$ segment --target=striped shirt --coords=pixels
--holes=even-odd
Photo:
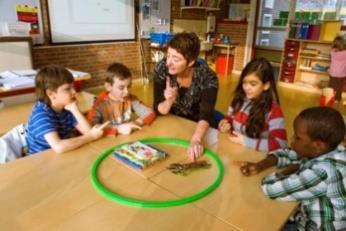
[[[93,125],[97,124],[101,124],[109,120],[111,123],[108,128],[104,129],[105,133],[109,135],[117,135],[117,125],[127,122],[131,121],[133,116],[133,112],[142,120],[144,125],[149,124],[156,118],[155,112],[149,107],[145,105],[140,101],[134,95],[130,95],[123,100],[125,101],[117,101],[113,100],[108,96],[108,92],[102,92],[98,97],[94,104],[92,109],[89,112],[87,116],[89,122]]]
[[[279,105],[275,103],[272,104],[271,110],[265,117],[265,123],[262,131],[259,138],[252,138],[247,136],[245,132],[245,125],[248,118],[251,107],[251,100],[245,100],[242,107],[238,112],[234,114],[233,108],[230,106],[228,110],[227,116],[224,117],[232,124],[232,129],[237,132],[241,133],[244,137],[244,144],[246,147],[253,148],[257,150],[266,151],[272,151],[281,148],[287,147],[287,136],[284,121],[283,114]]]
[[[279,150],[273,153],[278,159],[277,167],[282,167],[296,163],[300,164],[300,168],[296,173],[286,176],[275,173],[264,178],[262,182],[262,190],[269,198],[285,201],[301,201],[301,209],[304,216],[302,220],[299,220],[299,230],[337,230],[346,229],[346,149],[340,144],[336,149],[330,152],[313,159],[300,159],[294,151],[289,149],[285,149]]]
[[[346,50],[340,51],[338,51],[334,49],[332,49],[331,52],[331,61],[329,71],[330,76],[335,77],[337,77],[341,78],[346,77]]]
[[[43,101],[39,101],[34,105],[33,110],[28,122],[28,131],[26,139],[28,146],[28,154],[34,154],[41,151],[51,148],[50,146],[44,137],[47,133],[53,132],[57,132],[60,138],[63,139],[69,138],[74,128],[77,124],[76,120],[72,113],[64,109],[62,112],[56,112]]]

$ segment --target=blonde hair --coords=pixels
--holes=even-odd
[[[346,43],[345,39],[346,40],[344,36],[338,35],[340,36],[336,36],[332,44],[332,48],[336,49],[337,50],[341,51],[346,49]]]

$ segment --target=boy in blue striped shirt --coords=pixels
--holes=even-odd
[[[274,173],[264,178],[262,182],[262,190],[269,198],[285,201],[301,201],[299,220],[296,221],[296,230],[346,230],[346,152],[344,147],[339,144],[343,141],[345,134],[345,125],[342,117],[340,113],[334,109],[327,107],[314,107],[303,110],[294,121],[294,134],[291,144],[291,149],[283,149],[275,151],[258,163],[252,163],[246,162],[242,164],[241,171],[245,176],[256,174],[267,168],[275,165],[280,168],[290,166],[279,173]]]
[[[73,75],[67,70],[60,66],[51,65],[40,69],[35,79],[36,88],[36,92],[38,100],[34,107],[28,123],[28,131],[26,139],[28,146],[28,154],[34,154],[42,151],[51,148],[57,153],[61,153],[75,149],[80,146],[93,140],[100,138],[103,134],[103,128],[109,124],[107,122],[101,125],[90,126],[86,119],[79,110],[77,105],[76,94],[73,85]],[[82,135],[75,137],[70,137],[75,127]]]

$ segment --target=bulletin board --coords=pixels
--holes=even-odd
[[[0,37],[0,72],[8,70],[33,69],[32,48],[32,41],[30,37]]]
[[[31,28],[30,32],[30,36],[32,37],[34,44],[42,44],[44,41],[43,29],[41,11],[40,0],[0,0],[0,22],[5,23],[24,22],[29,23]]]
[[[48,0],[48,5],[50,28],[52,43],[66,43],[89,42],[102,41],[125,40],[135,40],[135,13],[134,0],[52,0]]]
[[[170,15],[171,5],[171,0],[140,0],[140,13],[139,18],[140,34],[142,38],[148,38],[151,31],[152,32],[170,32],[170,25],[171,19]]]

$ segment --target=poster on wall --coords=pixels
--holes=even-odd
[[[38,12],[38,8],[37,6],[33,6],[21,4],[17,4],[16,7],[17,18],[19,22],[25,22],[30,24],[30,32],[29,30],[30,35],[38,35],[40,32],[39,21]]]
[[[34,44],[43,44],[44,40],[42,21],[40,2],[39,0],[0,0],[0,34],[4,36],[32,36]]]

